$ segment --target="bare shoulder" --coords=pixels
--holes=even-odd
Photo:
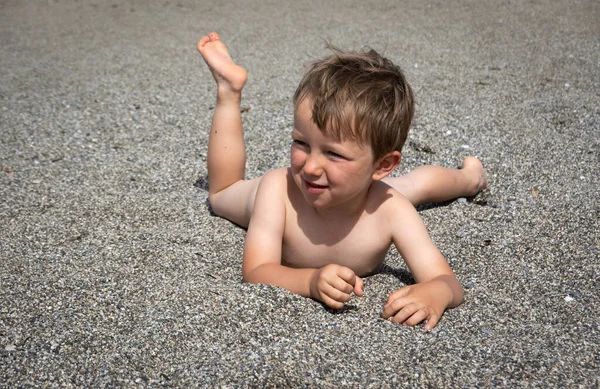
[[[257,220],[268,220],[271,224],[274,218],[285,214],[286,207],[285,202],[287,191],[287,169],[283,168],[270,171],[263,176],[259,184],[255,200],[250,225],[255,224]]]
[[[376,212],[382,214],[396,214],[399,212],[411,211],[417,213],[411,202],[399,192],[386,183],[379,181],[374,181],[369,192],[369,198],[367,203],[367,207],[372,209]]]
[[[378,236],[383,237],[389,242],[393,241],[395,236],[411,229],[414,225],[418,225],[420,221],[420,217],[411,202],[396,190],[384,182],[376,181],[371,186],[365,208],[366,213],[370,222],[371,228],[376,228]]]
[[[252,215],[253,218],[259,215],[271,215],[272,218],[275,213],[285,214],[287,208],[288,188],[288,173],[286,168],[281,168],[267,172],[261,179],[257,192]]]
[[[262,178],[260,184],[261,187],[267,187],[271,189],[277,188],[284,189],[287,184],[288,168],[280,168],[278,169],[272,170],[266,173]]]

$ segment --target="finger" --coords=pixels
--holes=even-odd
[[[328,283],[330,286],[344,293],[349,294],[353,292],[354,288],[351,284],[347,283],[344,279],[338,277],[331,280]]]
[[[363,296],[363,292],[364,282],[361,277],[356,277],[356,282],[354,286],[354,291],[355,295],[359,296]]]
[[[405,306],[400,310],[392,318],[392,322],[395,323],[403,323],[417,311],[418,311],[418,307],[414,304],[410,304]]]
[[[340,302],[343,306],[343,303],[350,301],[351,297],[350,292],[346,293],[343,292],[331,286],[327,287],[323,289],[323,294],[330,298],[331,299]]]
[[[398,313],[402,309],[406,306],[412,303],[412,300],[406,297],[401,297],[389,302],[385,306],[381,317],[385,319],[392,317]]]
[[[407,296],[411,288],[411,286],[406,286],[402,288],[395,291],[389,295],[387,302],[385,306],[386,307],[390,305],[393,301],[401,298]]]
[[[427,322],[424,328],[427,330],[432,330],[437,324],[440,318],[440,316],[436,314],[431,314],[427,320]]]
[[[406,325],[413,326],[419,324],[429,316],[429,312],[427,308],[423,307],[419,309],[415,312],[415,313],[406,320],[405,320],[403,324]]]
[[[344,307],[344,302],[339,301],[332,298],[326,294],[322,294],[321,297],[321,301],[327,305],[329,307],[333,309],[340,309]]]
[[[336,272],[338,276],[349,284],[353,286],[355,285],[357,277],[356,276],[354,272],[349,268],[342,266],[340,266],[337,270],[337,272]]]

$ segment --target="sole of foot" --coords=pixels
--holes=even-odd
[[[224,88],[233,92],[241,92],[242,89],[247,79],[247,71],[234,63],[220,37],[216,32],[212,32],[207,36],[203,36],[199,41],[197,45],[198,50],[209,67],[219,87]]]

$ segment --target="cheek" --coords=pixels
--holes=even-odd
[[[328,169],[328,176],[332,181],[341,182],[352,182],[356,184],[359,182],[366,181],[370,180],[371,176],[370,177],[369,171],[360,165],[348,164],[343,165],[335,165],[335,168]]]
[[[295,148],[292,148],[291,151],[290,155],[292,170],[296,171],[300,170],[304,163],[306,157],[305,153]]]

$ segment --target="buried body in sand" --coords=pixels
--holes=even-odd
[[[243,258],[243,278],[245,282],[275,285],[301,295],[319,300],[333,309],[341,309],[353,294],[363,296],[363,277],[378,272],[390,246],[394,244],[406,263],[416,283],[399,289],[391,294],[382,310],[382,317],[406,325],[416,325],[424,321],[426,330],[435,326],[446,309],[458,306],[463,298],[462,288],[444,257],[433,243],[415,207],[420,204],[445,201],[464,196],[472,196],[487,187],[483,166],[476,157],[464,159],[461,170],[434,166],[422,166],[400,177],[388,176],[399,164],[414,112],[413,93],[400,68],[374,51],[346,52],[334,49],[329,57],[313,63],[302,79],[293,99],[295,109],[292,138],[290,167],[273,170],[261,177],[245,180],[245,148],[240,109],[241,93],[247,77],[246,71],[233,62],[219,36],[214,32],[198,41],[198,50],[211,70],[217,84],[217,102],[210,131],[208,157],[209,201],[216,214],[248,229]]]

